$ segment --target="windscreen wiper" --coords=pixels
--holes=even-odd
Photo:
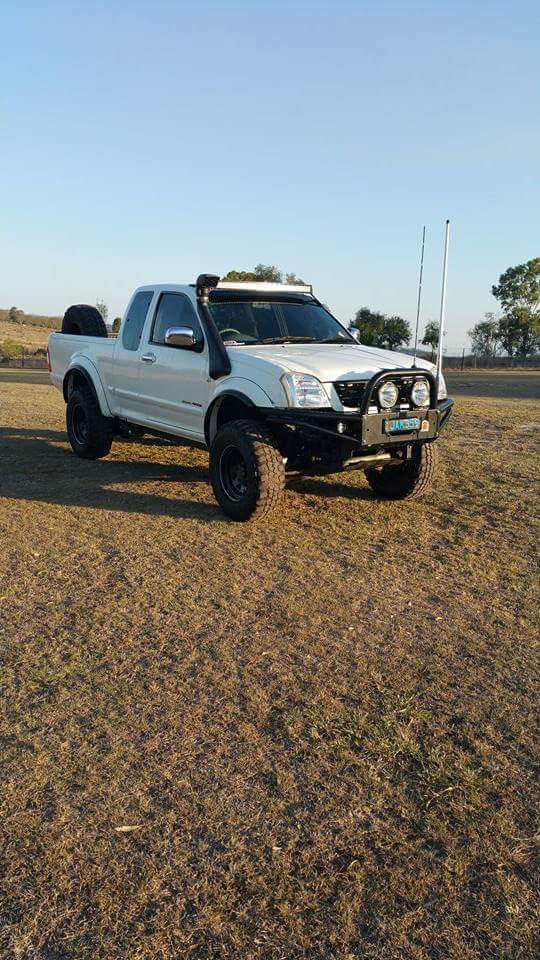
[[[318,342],[316,338],[310,337],[298,337],[285,336],[281,337],[264,338],[259,342],[266,344],[295,343],[303,343]]]
[[[320,341],[319,342],[327,344],[344,344],[352,342],[356,342],[354,338],[348,339],[350,338],[339,336],[334,337],[330,337]]]

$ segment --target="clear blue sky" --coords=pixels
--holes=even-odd
[[[263,0],[216,2],[4,0],[0,3],[2,147],[0,155],[2,194],[0,306],[16,305],[28,312],[61,313],[70,302],[107,301],[111,316],[121,313],[133,286],[150,281],[191,281],[199,272],[249,268],[261,260],[299,273],[344,320],[363,304],[414,319],[421,226],[428,225],[423,321],[438,315],[444,218],[452,218],[448,300],[448,347],[453,350],[466,342],[465,331],[496,305],[489,288],[506,267],[540,255],[540,22],[538,2],[461,2],[393,3],[344,0],[303,3]]]

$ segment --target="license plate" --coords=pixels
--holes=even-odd
[[[419,418],[406,418],[404,419],[389,420],[385,421],[385,428],[387,433],[406,432],[420,430],[421,422]]]

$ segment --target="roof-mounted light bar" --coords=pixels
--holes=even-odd
[[[220,289],[225,289],[252,290],[262,292],[289,292],[304,293],[313,295],[313,290],[312,285],[306,284],[285,284],[273,282],[261,281],[220,281],[216,286]]]

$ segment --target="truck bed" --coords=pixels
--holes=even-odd
[[[51,369],[51,380],[56,387],[61,390],[64,378],[68,368],[77,364],[77,358],[84,358],[92,363],[105,389],[107,384],[111,382],[112,369],[116,338],[94,337],[56,333],[51,333],[48,342],[49,358]]]

